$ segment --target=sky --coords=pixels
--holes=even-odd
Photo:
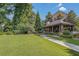
[[[47,12],[51,12],[53,14],[59,10],[67,13],[68,12],[70,11],[68,10],[73,10],[78,16],[79,14],[79,3],[34,3],[32,4],[33,8],[32,10],[36,13],[39,12],[40,16],[42,20],[45,20],[45,16],[49,13]]]

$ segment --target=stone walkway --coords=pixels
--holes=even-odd
[[[75,51],[79,52],[79,46],[77,45],[76,45],[69,43],[58,40],[45,36],[47,35],[42,35],[42,36],[50,41],[51,41],[58,44],[66,47]]]

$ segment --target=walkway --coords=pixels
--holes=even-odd
[[[48,39],[48,40],[61,45],[73,50],[79,52],[79,46],[77,45],[76,45],[69,43],[58,40],[48,37],[45,35],[41,35],[45,38]]]

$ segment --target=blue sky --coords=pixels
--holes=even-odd
[[[79,14],[79,3],[34,3],[32,4],[33,8],[33,10],[36,14],[38,10],[40,15],[40,16],[43,21],[45,18],[45,17],[49,11],[53,14],[57,11],[59,10],[64,12],[68,12],[70,10],[74,10],[74,11],[78,16]]]

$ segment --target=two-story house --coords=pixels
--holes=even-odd
[[[59,11],[57,12],[53,15],[52,15],[51,19],[48,19],[45,24],[45,32],[63,32],[65,30],[73,31],[74,29],[74,24],[68,19],[67,18],[67,14],[63,12]]]

